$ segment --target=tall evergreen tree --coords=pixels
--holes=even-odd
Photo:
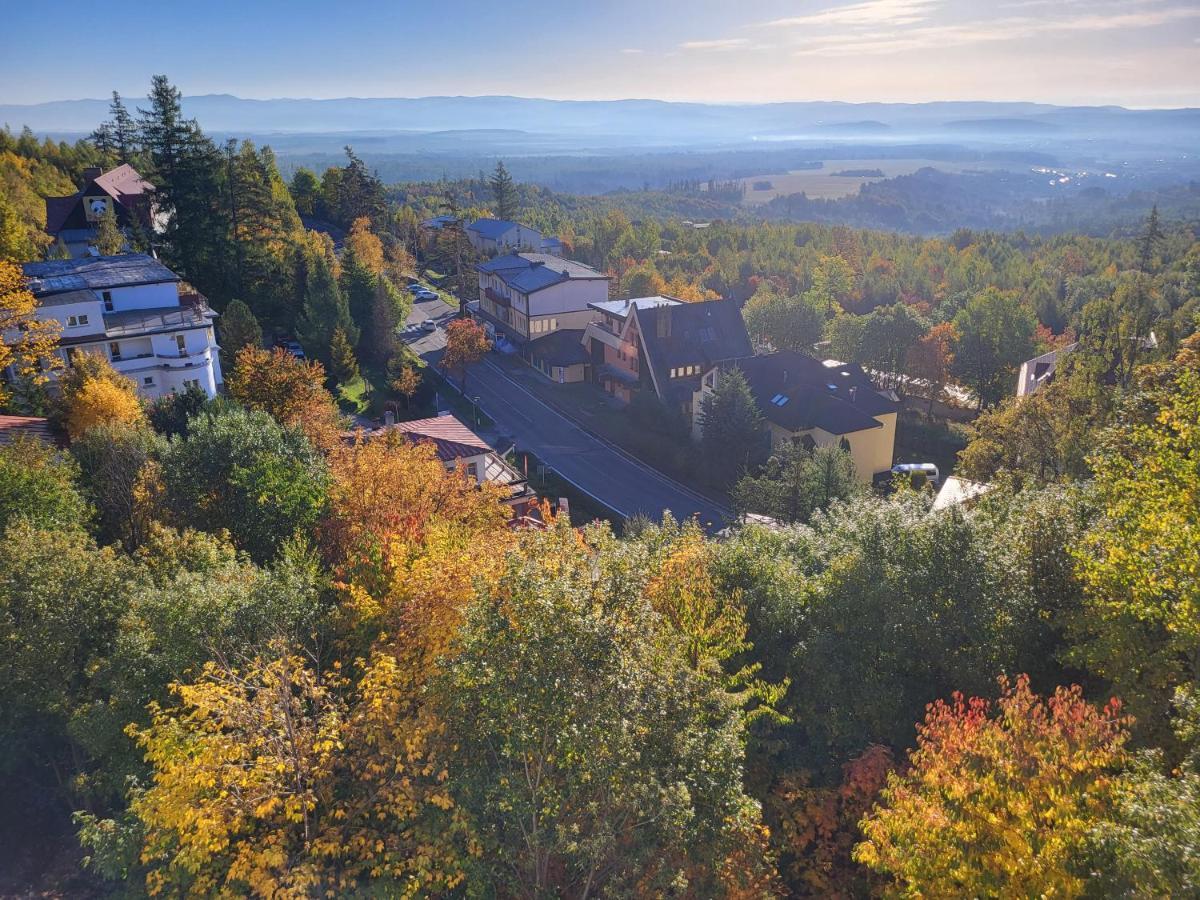
[[[1138,268],[1142,272],[1148,274],[1153,263],[1154,253],[1157,247],[1165,238],[1159,220],[1159,214],[1155,203],[1146,222],[1139,244]]]
[[[495,202],[497,218],[503,220],[514,220],[518,212],[519,204],[519,197],[514,181],[502,161],[498,161],[495,169],[488,181]]]
[[[306,279],[303,306],[297,326],[298,336],[309,355],[325,363],[328,369],[331,359],[331,348],[334,331],[340,328],[351,345],[357,342],[359,331],[352,319],[346,299],[333,274],[331,261],[321,254],[307,250]]]
[[[222,366],[227,371],[231,371],[238,351],[247,346],[262,347],[262,329],[252,310],[241,299],[234,299],[227,306],[218,323],[220,335],[221,357]]]
[[[714,482],[726,486],[765,460],[769,447],[767,432],[742,370],[735,369],[721,373],[715,389],[704,397],[701,410],[702,446],[706,466]]]
[[[111,116],[109,123],[112,138],[113,150],[119,163],[130,163],[137,149],[138,137],[138,128],[135,120],[123,102],[118,92],[113,90],[109,111]]]

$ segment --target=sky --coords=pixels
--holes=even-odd
[[[500,94],[561,99],[653,98],[707,102],[1013,100],[1140,107],[1200,106],[1200,0],[646,0],[440,0],[337,0],[107,0],[103,3],[58,0],[52,5],[10,2],[2,17],[9,35],[0,58],[0,104],[107,96],[114,89],[131,98],[144,97],[152,74],[164,73],[187,94],[226,93],[253,98],[399,97]]]

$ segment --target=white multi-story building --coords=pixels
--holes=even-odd
[[[216,314],[200,294],[181,289],[180,278],[154,258],[140,253],[115,256],[25,263],[23,267],[28,285],[38,302],[37,318],[58,320],[62,326],[60,351],[69,366],[71,353],[80,351],[103,355],[115,369],[135,381],[142,396],[152,399],[195,384],[211,396],[216,394],[223,381],[213,323]]]

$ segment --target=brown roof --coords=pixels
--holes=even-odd
[[[102,174],[94,180],[95,185],[108,193],[120,202],[126,205],[132,200],[145,194],[154,191],[154,186],[140,175],[133,167],[127,164],[123,164]]]
[[[375,434],[390,430],[402,433],[414,443],[433,443],[437,457],[445,463],[461,458],[476,456],[494,451],[492,447],[453,415],[400,422],[380,429]]]
[[[46,213],[46,233],[57,234],[62,228],[67,218],[79,201],[79,194],[61,197],[45,197]]]
[[[55,437],[50,428],[48,419],[41,417],[35,417],[0,415],[0,444],[10,444],[19,438],[24,437],[34,438],[47,443],[56,443]]]

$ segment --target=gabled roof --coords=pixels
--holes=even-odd
[[[133,167],[127,164],[123,164],[102,174],[94,179],[93,184],[104,191],[124,205],[128,205],[136,199],[155,190],[154,186],[140,175]]]
[[[513,252],[476,265],[479,271],[496,275],[508,286],[522,293],[527,294],[570,280],[607,279],[603,274],[587,265],[548,254],[528,252]]]
[[[699,375],[672,379],[669,372],[673,368],[695,365],[704,370],[722,361],[750,356],[752,349],[739,308],[731,301],[718,300],[704,302],[641,306],[634,305],[632,319],[636,321],[657,391],[662,398],[693,392],[699,385]]]
[[[467,226],[467,230],[475,232],[486,239],[497,240],[509,231],[521,224],[513,221],[485,218],[481,218]],[[521,226],[533,231],[537,231],[527,226]]]
[[[589,362],[590,356],[582,344],[583,329],[561,329],[529,342],[525,349],[531,354],[544,360],[551,365],[570,366]]]
[[[434,230],[439,230],[446,225],[451,224],[456,221],[456,217],[447,214],[443,214],[422,221],[420,224],[423,227]]]
[[[430,443],[434,446],[436,454],[444,464],[459,459],[494,452],[490,445],[454,416],[439,416],[439,417],[400,422],[380,429],[374,434],[382,434],[388,431],[400,433],[415,443]]]
[[[22,268],[29,281],[29,288],[39,299],[55,294],[81,290],[98,290],[179,281],[179,277],[157,260],[145,254],[126,254],[115,256],[45,261],[24,263]]]
[[[852,364],[829,366],[814,358],[795,351],[779,351],[767,355],[744,358],[731,363],[742,370],[759,409],[768,420],[790,432],[819,428],[829,433],[841,435],[883,426],[874,417],[898,411],[899,403],[879,392],[871,380],[859,366]]]
[[[48,418],[35,417],[0,415],[0,444],[10,444],[21,438],[30,438],[39,440],[49,444],[56,443],[55,436],[50,427]]]
[[[45,197],[46,213],[46,232],[50,234],[59,234],[67,218],[79,201],[81,195],[78,193],[73,195],[61,197]]]

